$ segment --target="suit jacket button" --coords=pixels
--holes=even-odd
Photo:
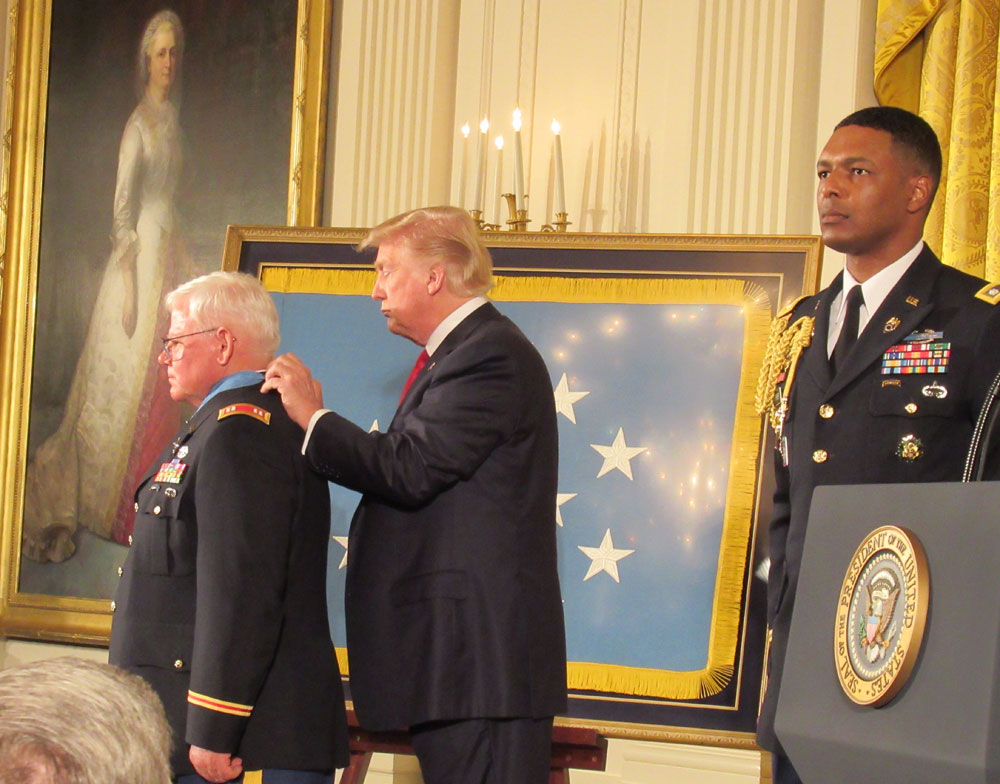
[[[179,670],[183,668],[184,667],[184,663],[182,659],[176,659],[173,664],[174,668]]]
[[[815,463],[823,463],[828,459],[828,455],[827,451],[822,449],[818,449],[813,452],[812,458]]]
[[[828,404],[824,404],[819,407],[818,412],[819,416],[824,419],[829,419],[833,417],[835,412],[834,407]]]

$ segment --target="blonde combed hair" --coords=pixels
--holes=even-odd
[[[390,218],[372,229],[358,247],[358,251],[377,247],[384,242],[401,241],[416,253],[432,262],[440,261],[444,264],[448,288],[452,294],[463,297],[485,295],[493,286],[492,261],[477,225],[465,210],[450,205],[415,209]]]

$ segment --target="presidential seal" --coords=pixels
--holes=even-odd
[[[897,526],[883,526],[869,534],[854,553],[841,586],[837,608],[834,638],[834,660],[840,684],[849,698],[857,704],[878,707],[887,703],[899,692],[909,676],[918,656],[923,634],[929,598],[929,577],[925,555],[919,541],[912,532]]]

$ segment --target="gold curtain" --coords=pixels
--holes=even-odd
[[[881,104],[900,106],[919,113],[935,130],[942,144],[944,166],[940,188],[925,228],[925,239],[946,263],[991,280],[1000,280],[1000,122],[997,115],[998,24],[1000,20],[1000,0],[878,0],[875,52],[875,93]]]

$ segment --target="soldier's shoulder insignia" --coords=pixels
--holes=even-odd
[[[990,283],[985,286],[976,293],[975,297],[992,305],[997,305],[1000,301],[1000,283]]]
[[[244,415],[258,420],[266,425],[270,424],[271,413],[260,407],[252,404],[244,403],[238,403],[225,406],[219,409],[218,414],[218,420],[224,419],[230,416],[239,415]]]
[[[780,318],[791,314],[800,303],[813,295],[804,295],[792,301],[776,314],[775,318]]]

